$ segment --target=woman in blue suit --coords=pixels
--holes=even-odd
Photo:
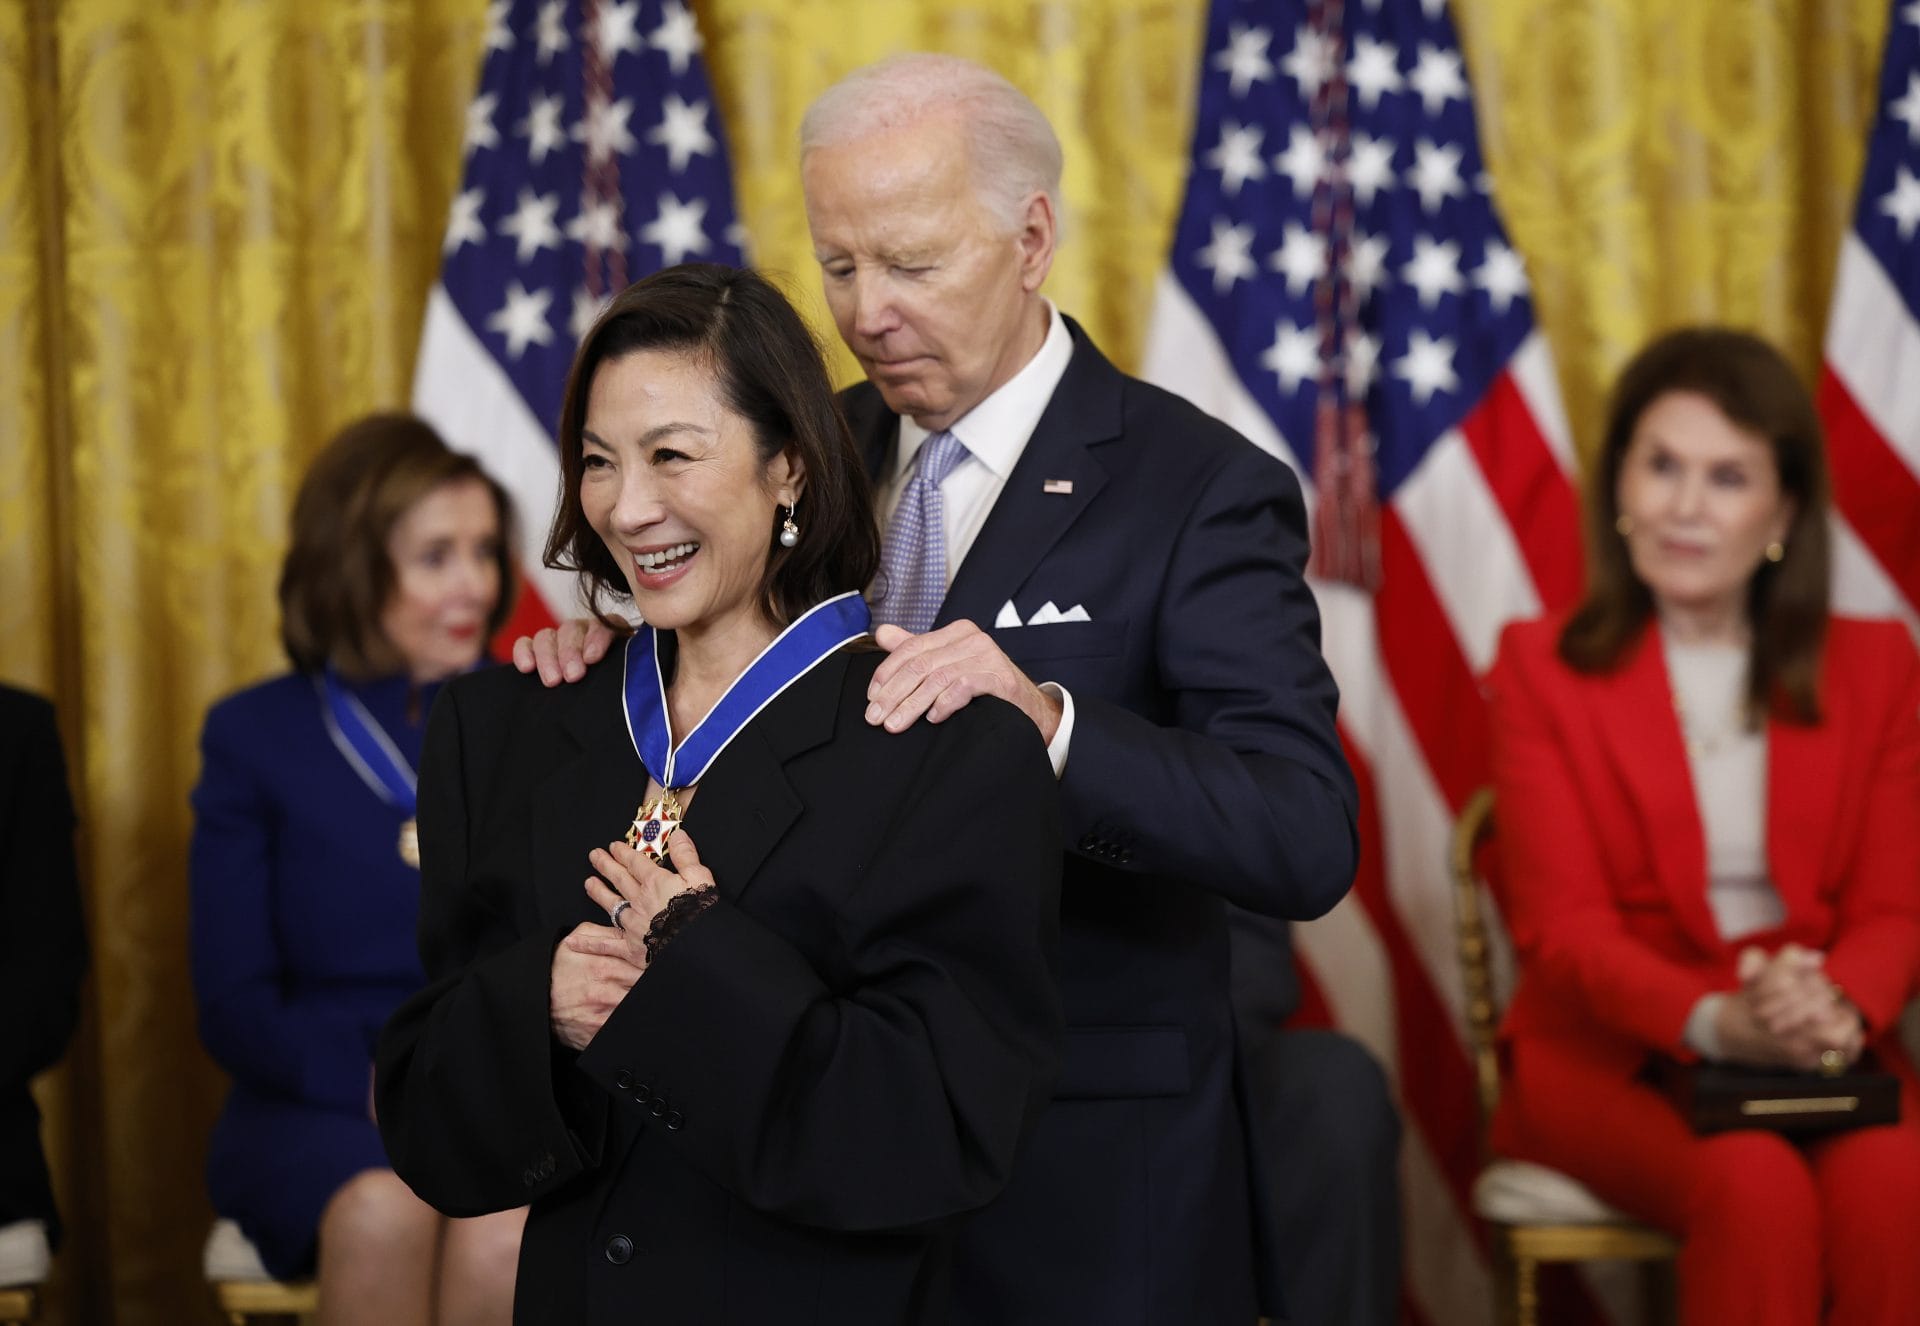
[[[506,615],[508,501],[472,459],[451,452],[422,420],[386,414],[352,424],[317,459],[300,487],[280,589],[283,640],[294,669],[215,704],[204,725],[191,861],[193,970],[202,1039],[233,1085],[211,1140],[207,1179],[216,1211],[238,1223],[276,1277],[318,1275],[321,1323],[506,1322],[523,1212],[449,1221],[422,1202],[391,1172],[371,1112],[371,1066],[377,1034],[390,1013],[425,982],[415,946],[420,877],[412,825],[414,776],[429,707],[443,680],[472,669]]]

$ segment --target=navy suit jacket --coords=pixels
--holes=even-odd
[[[1260,913],[1302,920],[1327,912],[1348,888],[1356,862],[1355,789],[1335,732],[1336,688],[1319,650],[1318,612],[1304,579],[1305,519],[1299,484],[1287,467],[1182,399],[1118,372],[1070,319],[1074,351],[1063,379],[954,579],[935,626],[965,618],[987,628],[1010,599],[1024,621],[1046,602],[1086,609],[1089,621],[990,630],[997,644],[1035,681],[1055,681],[1071,691],[1077,715],[1063,781],[1062,996],[1070,1027],[1060,1085],[1005,1194],[966,1227],[956,1268],[956,1321],[1004,1326],[1026,1323],[1249,1323],[1255,1317],[1248,1182],[1234,1095],[1225,898]],[[888,474],[899,423],[869,383],[844,393],[850,423],[874,475]]]

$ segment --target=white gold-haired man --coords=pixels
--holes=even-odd
[[[996,1326],[1082,1322],[1245,1325],[1256,1316],[1247,1158],[1234,1093],[1226,903],[1295,920],[1325,913],[1347,890],[1356,864],[1355,789],[1334,729],[1336,690],[1318,648],[1318,614],[1303,577],[1306,548],[1301,491],[1290,470],[1183,400],[1122,374],[1040,292],[1055,253],[1061,151],[1044,114],[998,73],[953,57],[914,54],[857,71],[821,95],[803,122],[801,164],[809,226],[836,328],[868,376],[842,399],[877,482],[887,550],[873,594],[879,644],[892,655],[874,675],[867,720],[895,731],[992,695],[1027,712],[1055,761],[1066,824],[1060,968],[1070,1028],[1056,1094],[1001,1197],[957,1231],[953,1319]],[[605,649],[605,640],[578,627],[515,646],[516,662],[556,682]],[[955,840],[990,852],[991,825],[963,825]]]

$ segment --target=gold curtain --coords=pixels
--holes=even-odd
[[[200,1167],[223,1085],[197,1044],[187,965],[185,852],[199,719],[213,697],[279,667],[274,589],[292,487],[309,455],[348,417],[405,401],[425,291],[435,276],[445,208],[458,174],[463,107],[473,88],[485,8],[471,0],[371,0],[314,4],[173,0],[10,0],[0,8],[0,368],[11,384],[0,396],[0,675],[47,691],[60,703],[83,822],[85,889],[94,953],[87,1024],[67,1070],[45,1086],[58,1186],[73,1227],[52,1294],[51,1321],[165,1323],[213,1319],[198,1257],[210,1220]]]
[[[328,432],[362,410],[405,403],[424,293],[433,279],[483,32],[485,0],[12,0],[0,5],[0,374],[0,674],[60,702],[84,826],[83,870],[96,955],[86,1022],[69,1066],[41,1083],[60,1189],[74,1230],[57,1266],[50,1322],[211,1322],[197,1255],[209,1219],[200,1166],[222,1083],[196,1044],[186,963],[184,852],[198,722],[211,698],[280,667],[272,593],[293,482]],[[1886,0],[1566,0],[1549,5],[1455,0],[1496,196],[1530,272],[1577,433],[1589,444],[1607,376],[1646,334],[1681,320],[1728,319],[1770,334],[1813,371],[1837,245],[1852,205],[1886,17]],[[1124,365],[1134,363],[1184,175],[1205,0],[696,0],[753,246],[826,333],[791,152],[801,108],[837,74],[900,48],[949,49],[993,62],[1035,95],[1060,130],[1067,156],[1064,246],[1048,290]]]

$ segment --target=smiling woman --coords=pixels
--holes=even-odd
[[[491,617],[503,598],[501,510],[499,495],[486,479],[478,475],[450,480],[434,488],[401,515],[387,537],[387,554],[394,581],[380,616],[380,635],[406,662],[414,680],[425,684],[471,668],[484,644]]]
[[[408,1191],[387,1166],[369,1105],[376,1033],[393,1008],[425,982],[414,945],[420,895],[413,781],[430,703],[444,681],[480,663],[488,636],[506,616],[507,499],[471,458],[451,452],[426,423],[405,415],[375,415],[346,428],[311,465],[296,500],[280,588],[283,641],[295,670],[220,701],[205,719],[192,848],[191,911],[194,980],[202,1038],[233,1084],[209,1147],[208,1184],[216,1211],[237,1222],[276,1276],[317,1275],[323,1322],[428,1323],[436,1302],[476,1322],[502,1320],[520,1214],[451,1223]]]
[[[1692,642],[1750,646],[1746,696],[1756,714],[1778,703],[1805,722],[1816,717],[1815,672],[1827,626],[1829,585],[1828,484],[1822,429],[1811,398],[1779,351],[1754,336],[1722,329],[1694,328],[1672,332],[1649,345],[1623,371],[1615,390],[1602,449],[1588,484],[1589,584],[1587,596],[1568,621],[1559,649],[1566,663],[1588,673],[1604,672],[1617,664],[1653,618]]]
[[[1507,886],[1502,897],[1521,972],[1504,1028],[1506,1080],[1492,1134],[1499,1153],[1565,1171],[1617,1208],[1677,1235],[1682,1323],[1909,1322],[1920,1288],[1908,1251],[1920,1237],[1920,1086],[1894,1032],[1920,967],[1920,658],[1902,625],[1829,616],[1825,455],[1813,403],[1777,350],[1745,333],[1709,328],[1671,332],[1640,352],[1620,376],[1589,498],[1592,543],[1588,597],[1570,619],[1510,627],[1492,675],[1495,784]],[[1901,1120],[1805,1140],[1748,1128],[1704,1137],[1651,1081],[1700,1060],[1780,1074],[1846,1071],[1867,1056],[1899,1080]],[[1811,1080],[1791,1094],[1822,1095]]]
[[[535,678],[498,671],[455,681],[435,715],[422,767],[423,949],[431,985],[396,1013],[382,1039],[377,1082],[380,1125],[398,1174],[443,1211],[470,1215],[531,1201],[514,1316],[519,1323],[658,1321],[896,1326],[943,1322],[957,1220],[998,1194],[1053,1085],[1063,1031],[1053,969],[1061,865],[1056,783],[1038,729],[1014,707],[991,698],[898,735],[864,722],[868,686],[883,655],[870,645],[863,590],[879,559],[868,481],[806,326],[776,290],[752,272],[694,264],[651,275],[616,297],[578,349],[560,421],[564,493],[548,543],[549,564],[578,571],[590,603],[630,600],[646,623],[575,686],[548,693]]]
[[[759,456],[750,425],[726,408],[712,367],[692,351],[637,350],[606,364],[594,379],[582,439],[581,506],[589,525],[622,568],[642,618],[657,629],[677,631],[682,652],[702,653],[716,637],[739,637],[757,653],[765,611],[760,591],[775,507],[795,509],[806,478],[796,456],[784,448],[765,461]]]

